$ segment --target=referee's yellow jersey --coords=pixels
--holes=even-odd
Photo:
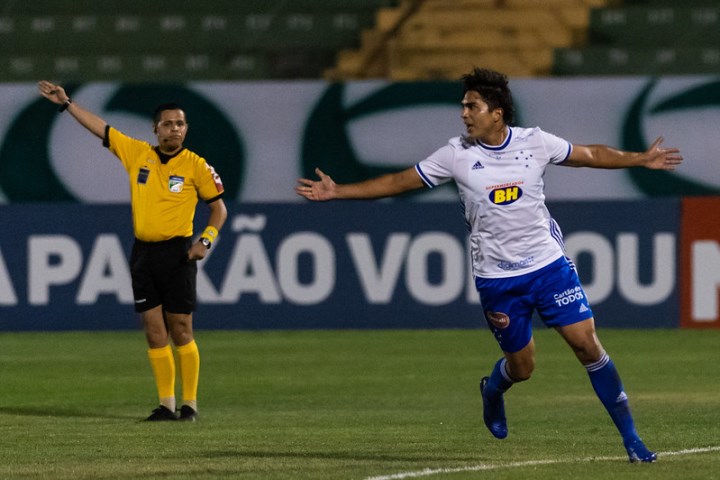
[[[200,156],[184,148],[178,153],[170,158],[159,154],[157,148],[146,142],[132,138],[113,128],[108,126],[103,144],[121,160],[129,176],[134,233],[138,240],[149,242],[163,241],[175,237],[190,237],[193,233],[193,221],[198,198],[209,203],[221,197],[224,190],[221,180],[212,167]]]

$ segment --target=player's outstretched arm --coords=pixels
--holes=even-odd
[[[313,201],[326,201],[336,199],[370,199],[394,196],[413,190],[421,188],[425,185],[414,167],[402,171],[351,184],[337,184],[327,175],[317,167],[315,171],[320,180],[298,179],[299,185],[295,189],[297,194]]]
[[[38,88],[41,95],[54,103],[63,107],[84,127],[99,138],[103,139],[105,134],[106,122],[101,118],[95,114],[83,108],[76,103],[72,102],[62,86],[43,80],[38,83]]]
[[[573,145],[573,149],[569,157],[562,165],[576,167],[584,167],[613,169],[633,167],[643,167],[658,170],[674,170],[682,163],[683,159],[677,148],[662,148],[663,137],[658,137],[645,152],[630,152],[618,150],[605,145]]]

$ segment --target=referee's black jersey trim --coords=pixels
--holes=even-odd
[[[172,159],[179,155],[181,152],[185,150],[185,147],[183,147],[175,153],[171,155],[166,154],[160,151],[160,147],[158,146],[152,146],[153,149],[159,157],[162,164],[166,164]]]
[[[214,202],[222,198],[224,194],[224,192],[218,195],[217,196],[205,201],[206,204],[209,204]]]
[[[105,148],[109,148],[110,146],[109,135],[110,125],[106,123],[103,141],[102,143]]]

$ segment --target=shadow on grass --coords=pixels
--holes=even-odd
[[[307,451],[309,452],[265,451],[240,450],[236,451],[219,451],[198,453],[198,457],[211,458],[236,457],[247,458],[289,458],[327,460],[374,461],[393,462],[426,462],[436,460],[432,456],[424,455],[396,455],[385,453],[379,453],[373,454],[369,453],[363,454],[347,451],[329,452]],[[477,462],[480,458],[476,456],[454,457],[450,457],[446,455],[441,455],[437,460],[457,462]]]
[[[35,417],[81,418],[116,419],[126,420],[131,419],[139,420],[139,417],[92,411],[85,411],[73,408],[41,407],[12,407],[0,406],[0,414]]]

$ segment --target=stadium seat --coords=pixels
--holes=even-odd
[[[0,52],[14,53],[45,52],[51,51],[80,54],[111,53],[164,52],[170,45],[195,52],[212,53],[225,49],[272,49],[280,47],[298,48],[351,46],[358,43],[359,32],[373,24],[373,12],[355,12],[351,13],[306,13],[226,15],[129,15],[73,16],[61,15],[37,17],[30,16],[0,17]]]
[[[643,46],[698,46],[720,44],[720,5],[713,7],[629,7],[593,10],[590,17],[589,40],[594,45]]]
[[[574,76],[583,75],[649,75],[716,74],[720,69],[720,47],[713,48],[671,47],[589,47],[576,49],[557,49],[554,53],[554,74]]]
[[[720,69],[720,5],[719,1],[697,0],[684,1],[681,6],[667,0],[627,1],[624,7],[595,9],[591,11],[586,45],[558,49],[554,52],[553,75],[586,75],[609,74],[617,75],[716,74]]]
[[[2,15],[20,15],[24,14],[41,15],[71,14],[94,15],[137,14],[166,14],[170,12],[181,14],[203,13],[208,14],[276,13],[289,11],[298,12],[335,12],[372,10],[397,4],[397,0],[291,0],[227,0],[187,0],[180,3],[175,0],[124,0],[120,2],[100,2],[96,0],[74,0],[70,2],[59,2],[55,0],[34,0],[25,2],[9,1],[2,2]]]
[[[665,6],[678,6],[678,0],[624,0],[623,5],[628,6],[660,7]],[[718,0],[683,0],[681,6],[718,6]]]
[[[176,2],[127,0],[119,6],[108,2],[81,0],[66,2],[36,0],[32,2],[14,2],[3,7],[0,14],[0,62],[6,67],[0,74],[0,81],[34,80],[44,75],[65,80],[82,81],[121,78],[131,81],[155,81],[166,76],[199,79],[317,78],[334,60],[339,49],[359,46],[361,32],[373,26],[376,8],[397,5],[397,0],[245,0],[213,0],[184,2],[179,10]]]
[[[589,21],[590,7],[607,5],[605,0],[463,0],[426,0],[422,2],[404,0],[396,8],[381,8],[378,12],[374,32],[362,35],[360,49],[340,52],[336,68],[326,72],[326,78],[365,78],[369,76],[383,76],[398,80],[419,79],[433,80],[458,78],[459,73],[465,73],[472,65],[482,65],[497,69],[513,76],[527,76],[548,75],[552,70],[553,48],[570,47],[584,40]]]

